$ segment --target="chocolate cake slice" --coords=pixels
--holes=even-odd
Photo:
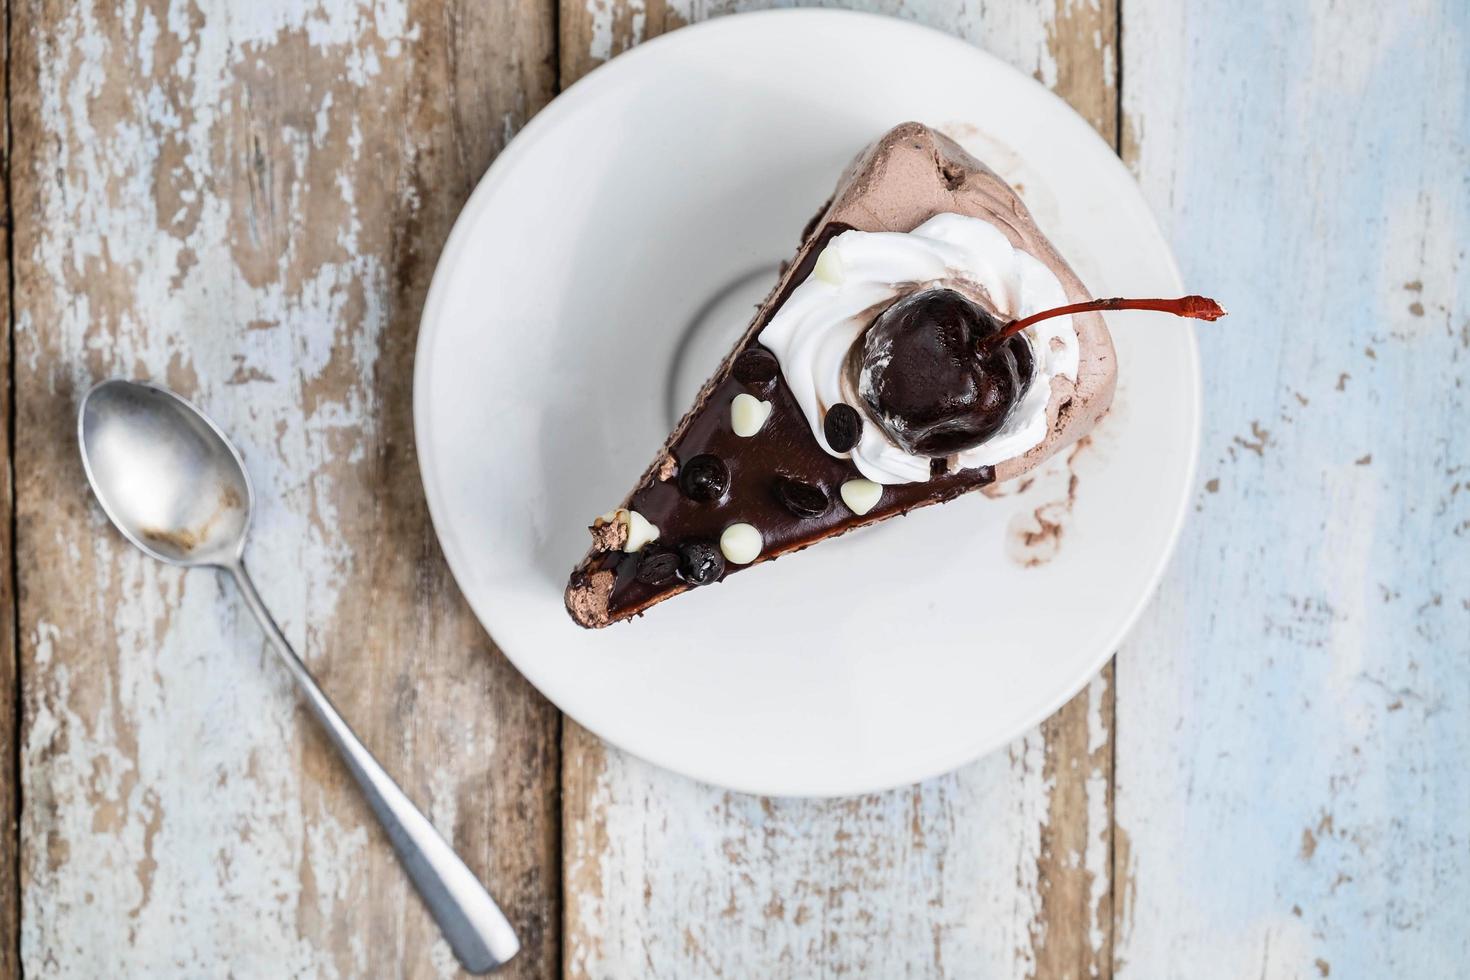
[[[716,370],[627,499],[592,524],[592,549],[569,577],[566,606],[575,622],[592,629],[635,616],[661,601],[815,542],[1022,474],[1090,431],[1110,406],[1117,374],[1113,344],[1097,307],[1116,301],[1095,301],[1038,229],[1018,196],[1003,180],[950,139],[920,124],[906,122],[867,147],[843,173],[831,199],[805,230],[795,257],[739,342]],[[1142,301],[1173,312],[1178,301]]]

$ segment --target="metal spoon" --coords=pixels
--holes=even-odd
[[[192,404],[161,386],[117,379],[96,384],[81,401],[78,425],[82,461],[89,481],[105,512],[125,537],[151,557],[182,567],[210,566],[230,572],[249,607],[362,790],[414,884],[462,965],[471,973],[485,973],[508,961],[519,951],[519,942],[507,919],[480,882],[364,746],[312,678],[271,617],[245,570],[243,552],[254,496],[241,456],[221,430]]]

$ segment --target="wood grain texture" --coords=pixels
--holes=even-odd
[[[657,769],[575,730],[565,740],[566,897],[567,976],[639,976],[1086,976],[1108,963],[1106,768],[1083,762],[1080,775],[1053,742],[1059,719],[1037,732],[958,772],[905,790],[839,801],[774,800],[718,791]],[[1099,682],[1073,703],[1085,715],[1094,754],[1107,753],[1106,687]]]
[[[556,714],[493,649],[459,597],[435,544],[420,492],[411,427],[411,363],[419,311],[438,252],[465,197],[503,142],[554,92],[554,12],[548,3],[176,3],[82,4],[27,0],[12,12],[15,60],[16,458],[23,706],[22,959],[30,976],[411,976],[455,974],[457,968],[330,749],[314,729],[231,588],[209,572],[165,569],[124,544],[86,494],[72,434],[78,396],[93,380],[117,374],[158,379],[201,403],[240,444],[260,498],[248,557],[267,603],[345,716],[500,898],[527,947],[506,976],[551,977],[560,957]]]
[[[18,665],[16,643],[12,521],[14,500],[9,423],[12,416],[13,399],[10,344],[11,324],[10,240],[11,216],[9,197],[10,148],[8,118],[0,145],[0,260],[0,384],[0,457],[6,463],[0,475],[0,978],[19,977],[20,879],[18,823],[19,799],[16,766],[19,737]],[[8,65],[9,43],[0,48],[0,103],[8,111]]]
[[[1470,6],[1456,0],[1380,5],[1309,0],[1299,4],[1127,0],[1122,51],[1128,157],[1177,251],[1189,288],[1219,296],[1233,315],[1201,333],[1207,411],[1195,512],[1155,607],[1117,658],[1117,787],[1120,973],[1132,977],[1432,977],[1464,975],[1470,955],[1470,767],[1470,462],[1470,183]]]
[[[674,777],[602,743],[569,720],[564,726],[563,755],[567,976],[975,976],[1108,976],[1112,959],[1111,848],[1112,690],[1110,669],[1048,722],[1009,747],[954,774],[905,790],[842,801],[769,800],[727,793]],[[867,8],[921,20],[973,40],[1061,92],[1111,140],[1116,135],[1115,8],[1112,3],[875,3]],[[564,0],[561,9],[561,64],[563,85],[641,40],[694,20],[773,4]]]

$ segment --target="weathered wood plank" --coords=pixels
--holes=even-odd
[[[1470,7],[1456,0],[1396,4],[1127,1],[1122,45],[1127,154],[1177,250],[1189,287],[1221,297],[1233,316],[1201,332],[1206,398],[1204,444],[1195,513],[1158,602],[1117,661],[1118,960],[1128,977],[1396,977],[1463,976],[1470,949],[1464,918],[1470,898],[1470,650],[1470,300]]]
[[[249,557],[267,602],[345,715],[495,891],[527,944],[510,976],[552,976],[559,962],[556,715],[490,645],[458,595],[435,545],[419,489],[411,428],[410,369],[418,315],[437,253],[464,198],[502,143],[555,91],[554,12],[549,3],[122,4],[27,1],[15,8],[17,494],[23,703],[22,958],[32,976],[204,975],[283,976],[449,975],[456,967],[336,760],[294,701],[290,686],[230,588],[206,571],[183,573],[150,562],[121,542],[86,495],[71,433],[78,393],[111,373],[155,378],[200,401],[240,442],[260,497]]]
[[[0,460],[5,460],[5,471],[0,474],[0,978],[19,977],[20,883],[17,774],[16,759],[19,732],[18,667],[15,634],[16,607],[13,574],[13,492],[10,423],[13,401],[10,347],[11,319],[10,269],[9,134],[7,124],[3,142],[3,158],[0,163],[0,301],[0,405]],[[8,69],[9,43],[0,48],[0,103],[8,111]]]
[[[848,973],[861,976],[1087,976],[1106,969],[1110,920],[1106,805],[1107,687],[1098,682],[1069,709],[1085,715],[1093,750],[1075,771],[1065,749],[1055,746],[1059,720],[962,771],[901,791],[839,801],[772,800],[720,792],[650,766],[577,730],[565,738],[566,927],[568,976],[816,976]]]
[[[959,772],[907,790],[843,801],[765,800],[725,793],[668,774],[603,744],[570,721],[564,726],[563,753],[567,974],[571,976],[958,975],[1106,976],[1111,966],[1110,811],[1112,699],[1111,668],[1040,729]],[[880,0],[865,7],[920,19],[970,38],[1059,90],[1107,136],[1115,138],[1115,4],[1025,3],[995,6],[966,1],[918,7]],[[563,85],[640,40],[689,21],[769,4],[564,0],[561,9],[561,62]]]

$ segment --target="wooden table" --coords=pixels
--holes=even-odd
[[[603,745],[551,708],[496,651],[459,596],[438,551],[421,496],[410,422],[411,366],[419,312],[437,255],[458,209],[495,154],[559,89],[630,45],[693,20],[766,4],[720,0],[549,0],[122,3],[11,0],[8,18],[8,322],[5,510],[0,526],[0,692],[0,754],[0,976],[431,976],[455,965],[232,591],[214,576],[159,567],[120,542],[84,491],[72,433],[77,393],[104,375],[151,376],[204,403],[241,443],[263,499],[251,552],[264,595],[346,716],[501,898],[527,947],[506,976],[1432,977],[1462,972],[1470,951],[1470,484],[1470,7],[1461,0],[1090,0],[870,0],[862,5],[959,33],[1054,87],[1114,144],[1142,183],[1194,289],[1222,297],[1234,316],[1203,330],[1205,441],[1193,515],[1159,597],[1104,675],[1049,721],[996,755],[914,788],[832,803],[758,799],[698,786]]]

